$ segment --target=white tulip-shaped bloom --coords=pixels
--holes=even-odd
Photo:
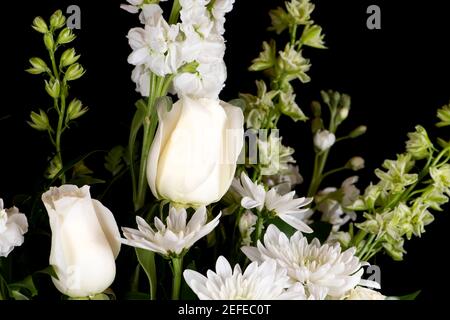
[[[243,126],[244,118],[241,109],[215,99],[192,99],[185,97],[175,103],[170,111],[161,106],[158,111],[159,119],[159,126],[148,158],[147,169],[147,178],[153,194],[159,199],[166,199],[179,204],[196,207],[219,201],[228,190],[234,177],[237,161],[243,145],[244,137]]]
[[[331,298],[342,298],[350,290],[354,288],[360,283],[363,272],[361,261],[355,255],[355,249],[351,248],[342,253],[339,245],[332,246],[327,244],[321,246],[318,240],[314,239],[310,244],[301,232],[296,232],[290,239],[275,226],[270,224],[264,237],[264,245],[258,240],[257,248],[253,247],[243,247],[242,250],[251,261],[260,261],[275,260],[280,267],[288,269],[288,274],[294,281],[302,283],[308,290],[310,289],[315,291],[322,290]]]
[[[243,273],[240,266],[236,265],[233,270],[230,264],[222,255],[216,262],[216,272],[209,270],[206,277],[195,271],[191,270],[185,270],[184,275],[185,281],[196,294],[200,300],[305,300],[304,288],[299,284],[293,285],[288,276],[285,269],[279,269],[274,261],[267,261],[259,265],[257,262],[251,263]]]
[[[141,217],[136,217],[138,229],[122,228],[125,239],[121,239],[124,244],[158,253],[166,257],[173,255],[180,255],[191,247],[200,239],[212,232],[219,223],[220,214],[207,224],[208,215],[205,207],[200,207],[194,214],[191,219],[187,223],[187,213],[185,208],[177,209],[171,206],[167,220],[167,226],[156,216],[154,220],[156,231]]]
[[[116,271],[115,259],[118,255],[120,250],[120,234],[116,222],[112,213],[98,201],[91,199],[88,185],[82,188],[70,185],[65,185],[59,188],[52,188],[46,193],[42,197],[49,216],[52,233],[52,241],[50,259],[50,263],[55,269],[58,279],[52,278],[54,284],[59,291],[71,297],[87,297],[101,293],[109,287],[114,280]]]
[[[0,257],[7,257],[11,252],[14,248],[22,245],[24,241],[24,235],[28,230],[28,222],[26,216],[20,212],[16,207],[9,209],[4,209],[4,204],[2,199],[0,199]]]

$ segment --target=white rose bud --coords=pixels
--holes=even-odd
[[[236,168],[236,163],[243,146],[243,126],[244,118],[241,109],[215,99],[192,99],[185,97],[174,104],[171,111],[167,111],[164,106],[158,106],[159,126],[148,159],[147,176],[150,187],[154,195],[159,199],[167,199],[179,204],[196,206],[207,205],[220,200],[230,187]]]
[[[3,199],[0,199],[0,257],[7,257],[11,252],[14,248],[22,245],[24,241],[24,235],[28,230],[28,224],[26,216],[24,214],[20,213],[18,209],[14,207],[10,209],[4,209]]]
[[[49,216],[52,233],[52,244],[50,258],[50,263],[55,269],[58,279],[52,278],[53,282],[58,290],[64,294],[74,298],[89,297],[104,292],[114,281],[116,271],[115,260],[120,250],[120,234],[116,222],[112,213],[98,201],[91,199],[88,185],[82,188],[70,185],[65,185],[59,188],[52,188],[46,193],[42,197]]]
[[[330,149],[334,144],[336,142],[336,138],[334,134],[326,130],[319,130],[314,137],[314,144],[317,149],[321,151],[325,151]]]
[[[239,222],[239,229],[242,239],[242,245],[251,245],[251,236],[255,228],[256,222],[257,224],[258,217],[250,211],[248,209],[242,216]]]

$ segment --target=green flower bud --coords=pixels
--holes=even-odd
[[[347,163],[345,167],[354,171],[358,171],[364,169],[365,165],[365,160],[361,157],[352,157]]]
[[[306,25],[310,23],[311,15],[315,8],[315,5],[309,2],[310,1],[300,0],[291,0],[290,2],[286,2],[286,7],[287,11],[296,24],[301,25]]]
[[[55,47],[55,45],[54,38],[52,34],[48,32],[44,36],[44,43],[48,51],[54,51]]]
[[[290,117],[293,121],[297,122],[298,121],[305,121],[308,119],[300,108],[297,104],[295,100],[296,96],[293,92],[292,87],[289,91],[285,92],[281,92],[279,96],[280,96],[278,107],[281,112],[285,115]]]
[[[323,129],[324,129],[324,124],[322,119],[318,117],[316,118],[314,118],[311,124],[312,132],[314,134],[315,134],[319,131]]]
[[[53,30],[57,30],[61,28],[65,25],[66,21],[66,17],[63,14],[61,10],[58,10],[51,16],[50,21],[50,25]]]
[[[45,177],[50,180],[55,178],[60,171],[62,170],[63,166],[61,160],[59,156],[55,156],[50,162],[50,163],[45,174]]]
[[[330,105],[331,101],[330,95],[329,93],[325,91],[321,91],[321,96],[323,101],[326,105]]]
[[[261,71],[266,70],[273,67],[275,65],[276,61],[276,44],[274,40],[271,40],[270,44],[266,42],[263,42],[263,50],[260,54],[260,56],[252,61],[252,66],[248,69],[251,71]]]
[[[66,123],[67,123],[74,120],[79,118],[85,114],[88,110],[88,108],[83,108],[82,102],[78,99],[74,99],[69,105],[68,107],[67,114]]]
[[[42,17],[36,17],[33,22],[32,26],[34,30],[43,34],[47,33],[49,31],[46,23]]]
[[[28,123],[31,127],[39,131],[46,131],[51,130],[48,117],[46,113],[42,110],[40,110],[38,114],[34,112],[31,112],[30,118],[32,119]]]
[[[73,41],[76,37],[73,33],[71,29],[67,28],[64,28],[59,34],[57,40],[57,42],[59,45],[63,44],[67,44]]]
[[[324,39],[324,35],[322,35],[322,29],[321,27],[317,25],[312,25],[314,26],[307,26],[304,31],[301,37],[300,42],[305,45],[319,49],[326,49],[326,47],[323,40]]]
[[[408,134],[409,139],[406,144],[407,152],[411,154],[414,159],[419,160],[424,159],[429,157],[433,151],[433,145],[429,138],[427,133],[425,129],[421,126],[416,126],[416,132]]]
[[[45,89],[49,95],[53,98],[58,98],[60,94],[61,90],[60,82],[56,79],[52,79],[49,81],[45,81]]]
[[[47,72],[51,72],[50,71],[47,65],[42,59],[37,57],[34,57],[30,59],[30,62],[31,66],[33,67],[27,70],[28,73],[37,75],[40,74]]]
[[[76,80],[80,78],[84,75],[85,71],[83,67],[79,64],[77,63],[72,65],[67,69],[67,70],[65,74],[65,80],[68,81],[72,81]]]
[[[311,78],[305,73],[310,70],[311,66],[310,61],[304,58],[301,51],[297,51],[294,47],[289,44],[287,44],[284,51],[280,52],[279,57],[277,63],[277,72],[284,77],[284,80],[288,82],[298,78],[302,83],[307,83],[311,81]]]
[[[359,137],[363,135],[367,132],[367,127],[365,126],[359,126],[349,134],[350,139],[351,138],[355,138]]]
[[[271,18],[272,25],[269,29],[269,30],[274,31],[278,34],[282,33],[282,32],[288,28],[291,23],[293,23],[292,18],[283,8],[279,7],[277,9],[273,10],[270,11],[269,14]]]
[[[313,114],[315,118],[320,118],[322,114],[321,104],[318,102],[317,101],[313,101],[311,104],[311,109]]]
[[[72,48],[65,51],[64,51],[61,57],[60,63],[61,67],[66,67],[71,65],[75,63],[79,60],[80,56],[81,55],[76,55],[76,53],[75,49]]]
[[[438,123],[437,122],[437,127],[441,127],[450,126],[450,105],[446,105],[437,111],[437,117],[442,121]]]

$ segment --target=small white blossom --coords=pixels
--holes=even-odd
[[[314,139],[314,144],[317,149],[321,151],[326,151],[330,149],[335,143],[336,142],[336,138],[334,134],[326,130],[320,130],[315,134]]]
[[[233,180],[232,187],[238,194],[242,196],[241,206],[246,209],[250,209],[257,208],[258,211],[260,211],[264,208],[266,192],[263,186],[252,182],[250,178],[242,171],[240,179],[236,178]]]
[[[366,288],[359,286],[357,286],[357,287],[351,290],[349,294],[346,298],[346,300],[385,300],[386,298],[387,297],[378,292],[377,291]]]
[[[242,245],[250,245],[252,240],[251,241],[251,236],[255,229],[255,226],[257,222],[258,218],[258,217],[249,210],[247,210],[242,216],[239,221],[239,229],[242,239]]]

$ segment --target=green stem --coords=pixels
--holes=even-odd
[[[373,234],[369,236],[369,238],[364,245],[364,246],[361,251],[356,255],[359,257],[362,261],[362,259],[365,255],[367,251],[371,246],[376,237],[377,236]]]
[[[183,257],[175,257],[177,258],[172,258],[173,278],[172,287],[172,300],[179,300],[180,294],[181,283],[183,268]]]
[[[56,79],[60,84],[61,90],[60,88],[60,93],[61,107],[59,107],[59,99],[57,98],[54,99],[54,106],[58,113],[59,119],[54,141],[56,150],[56,155],[58,158],[62,167],[63,167],[62,153],[61,148],[61,141],[62,133],[64,129],[63,126],[65,123],[66,101],[66,90],[67,90],[65,81],[61,84],[60,75],[56,63],[55,55],[55,51],[49,50],[50,59],[52,64],[53,74]],[[60,177],[62,184],[66,184],[66,178],[64,172]]]
[[[169,20],[169,24],[176,24],[178,21],[180,13],[181,7],[179,0],[174,0]]]
[[[257,222],[255,231],[254,244],[256,246],[258,242],[261,238],[264,228],[265,219],[263,217],[259,216]]]
[[[297,39],[297,30],[298,26],[296,24],[292,26],[291,30],[290,34],[291,32],[291,37],[290,41],[291,46],[294,46]]]

